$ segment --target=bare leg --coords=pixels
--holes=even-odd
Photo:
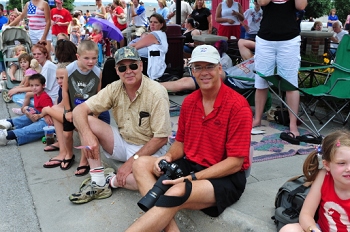
[[[304,231],[300,225],[299,223],[296,223],[292,224],[288,224],[281,228],[280,232],[295,232]]]
[[[288,105],[294,112],[294,113],[298,114],[300,97],[299,91],[287,91],[286,94],[286,100]],[[299,136],[300,135],[298,130],[297,123],[297,119],[294,115],[294,114],[289,111],[290,123],[290,132],[292,132],[295,136]]]
[[[64,159],[68,160],[72,158],[73,156],[73,131],[63,131],[63,143],[67,152]],[[61,166],[63,168],[64,168],[69,164],[67,163],[62,163]],[[62,144],[61,142],[60,144]]]
[[[242,58],[245,60],[249,59],[254,56],[253,51],[254,49],[255,51],[255,42],[250,40],[240,39],[238,42],[238,47]]]
[[[264,108],[267,98],[268,93],[268,89],[267,88],[265,89],[256,89],[255,98],[255,113],[253,123],[253,127],[260,126],[261,124],[262,117]]]
[[[15,81],[16,79],[14,76],[17,69],[17,66],[13,64],[12,66],[11,64],[9,75],[11,79],[11,81]]]
[[[191,78],[193,77],[184,77],[180,79],[175,81],[162,82],[161,85],[163,85],[168,91],[173,92],[177,92],[187,90],[195,90],[196,87],[193,79]]]

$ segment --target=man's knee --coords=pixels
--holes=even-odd
[[[181,183],[180,183],[173,186],[165,193],[165,195],[170,196],[183,196],[185,193],[185,182]]]
[[[141,175],[145,172],[152,172],[153,166],[156,160],[156,157],[150,156],[142,156],[140,157],[134,161],[133,166],[133,172],[136,179],[139,175],[143,176]]]

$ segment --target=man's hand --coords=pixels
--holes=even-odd
[[[126,183],[126,179],[128,175],[132,173],[132,165],[134,160],[133,157],[131,157],[118,169],[116,177],[118,184],[118,186],[123,187],[124,187]]]
[[[184,180],[187,178],[185,177],[181,177],[173,180],[164,180],[161,182],[165,185],[174,185],[184,182]]]
[[[99,148],[100,150],[99,142],[97,138],[94,134],[91,133],[87,134],[83,134],[79,133],[81,139],[82,145],[83,146],[88,147],[88,149],[83,149],[83,152],[87,159],[91,159],[96,160],[99,158]]]
[[[166,156],[162,156],[158,158],[157,158],[154,164],[153,171],[154,175],[156,175],[158,177],[163,174],[163,173],[159,167],[159,162],[164,159],[169,163],[173,162],[172,161],[171,157],[167,156],[167,154],[164,155]]]
[[[73,116],[72,112],[67,112],[66,114],[65,112],[65,117],[68,122],[73,122]]]

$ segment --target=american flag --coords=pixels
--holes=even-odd
[[[28,14],[35,14],[36,12],[36,6],[30,2],[28,8]]]

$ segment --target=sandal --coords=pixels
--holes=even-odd
[[[52,144],[47,146],[44,148],[45,153],[46,152],[58,151],[59,149],[60,148]],[[48,148],[50,149],[47,149]]]
[[[22,108],[12,108],[12,112],[18,115],[23,115],[24,114],[21,109]]]
[[[55,159],[52,158],[47,162],[56,161],[60,163],[48,164],[43,164],[43,167],[46,168],[54,168],[60,166],[62,165],[60,164],[64,161],[63,160]]]
[[[292,132],[283,132],[280,134],[280,138],[283,140],[295,145],[300,145],[300,142],[295,136]]]
[[[75,176],[84,176],[88,174],[90,170],[90,166],[88,165],[84,165],[86,166],[81,166],[77,167],[76,171],[85,170],[81,173],[75,173]]]
[[[61,162],[65,164],[65,163],[69,163],[68,164],[66,167],[62,167],[62,165],[60,165],[61,170],[66,170],[70,169],[73,164],[75,159],[75,156],[74,153],[71,159],[65,159]]]
[[[322,136],[319,136],[317,137],[312,134],[305,134],[307,135],[297,136],[296,135],[296,139],[297,139],[302,142],[316,144],[321,144],[322,142]]]

